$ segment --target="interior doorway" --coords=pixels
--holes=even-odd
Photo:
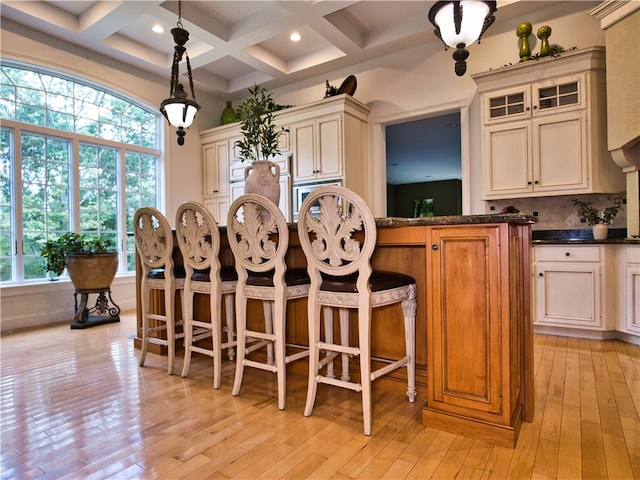
[[[386,203],[387,216],[407,217],[441,215],[459,215],[463,213],[462,190],[463,171],[462,158],[461,110],[451,112],[434,114],[423,118],[400,121],[385,126]],[[421,207],[428,204],[428,210]]]

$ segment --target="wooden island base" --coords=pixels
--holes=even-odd
[[[378,229],[377,245],[372,261],[374,268],[405,273],[416,278],[418,304],[416,320],[416,377],[419,402],[424,402],[423,425],[509,447],[516,444],[522,421],[532,422],[534,409],[533,374],[533,338],[530,309],[530,262],[531,222],[536,220],[524,214],[507,214],[402,219],[390,218],[376,220]],[[400,308],[386,307],[374,310],[372,321],[372,356],[382,358],[398,358],[404,355],[402,312]],[[308,345],[307,307],[306,298],[288,303],[287,341],[299,345]],[[306,267],[294,223],[291,227],[290,250],[286,256],[289,267]],[[406,382],[404,371],[400,370],[375,383],[378,387],[404,393]],[[206,318],[209,304],[204,297],[196,300],[196,312]],[[249,304],[249,319],[262,320],[261,306]],[[233,256],[223,244],[221,259],[222,265],[233,265]],[[357,338],[357,319],[354,313],[350,320],[350,335],[354,345]],[[306,374],[306,362],[295,362],[289,366],[294,373]],[[153,301],[152,308],[162,308],[161,292]],[[355,378],[359,373],[356,364],[351,370]],[[340,331],[336,313],[334,331]],[[138,338],[140,334],[141,319],[138,311]]]

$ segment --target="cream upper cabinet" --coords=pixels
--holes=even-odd
[[[229,183],[229,145],[227,140],[223,140],[203,145],[204,169],[204,194],[205,198],[211,196],[228,195]]]
[[[622,191],[624,187],[624,176],[611,158],[606,145],[605,55],[602,46],[564,53],[561,57],[531,61],[473,76],[480,90],[482,120],[483,199],[492,199]]]
[[[294,183],[299,183],[337,179],[343,176],[342,127],[342,114],[337,114],[316,119],[312,119],[291,125],[291,130],[293,145],[293,165]]]
[[[348,94],[341,94],[306,105],[283,110],[275,117],[280,124],[288,126],[291,151],[291,172],[293,186],[332,181],[338,181],[343,185],[353,190],[367,200],[368,169],[367,164],[367,127],[369,108]]]

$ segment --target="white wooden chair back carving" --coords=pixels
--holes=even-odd
[[[183,256],[184,265],[187,272],[186,279],[190,278],[194,270],[202,270],[211,269],[209,277],[212,282],[220,284],[220,263],[219,259],[220,243],[220,236],[216,221],[210,211],[202,204],[195,202],[184,202],[178,209],[176,215],[176,237],[178,245]]]
[[[265,197],[257,194],[245,194],[237,199],[232,205],[229,210],[227,226],[229,241],[237,266],[242,266],[238,272],[239,278],[247,275],[246,271],[265,272],[275,269],[277,277],[283,277],[286,267],[284,259],[289,244],[289,235],[287,223],[278,207]],[[274,284],[284,284],[274,279]]]
[[[167,277],[171,278],[173,273],[174,263],[172,258],[173,246],[173,235],[168,221],[162,213],[153,207],[142,207],[134,213],[134,231],[136,246],[142,264],[143,270],[147,275],[151,269],[164,268]]]
[[[375,221],[364,200],[352,191],[341,186],[326,186],[315,189],[306,197],[300,210],[299,223],[300,227],[299,234],[301,245],[306,255],[312,281],[320,281],[319,272],[334,276],[344,276],[359,271],[358,291],[366,293],[368,289],[368,280],[371,273],[370,260],[374,250],[377,236]],[[316,216],[312,214],[311,207],[317,203],[320,205],[320,215]],[[363,235],[361,239],[353,237],[359,232]]]

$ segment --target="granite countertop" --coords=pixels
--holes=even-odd
[[[626,229],[622,228],[618,229],[609,229],[608,238],[603,240],[593,240],[591,228],[585,229],[561,230],[532,230],[532,241],[533,245],[540,244],[633,244],[640,245],[640,238],[627,238],[626,233]]]
[[[473,215],[463,215],[441,216],[412,218],[396,217],[375,218],[377,228],[387,228],[411,226],[435,226],[448,225],[471,224],[504,223],[513,223],[518,224],[537,223],[539,218],[523,213],[518,213],[514,214],[495,214]]]

